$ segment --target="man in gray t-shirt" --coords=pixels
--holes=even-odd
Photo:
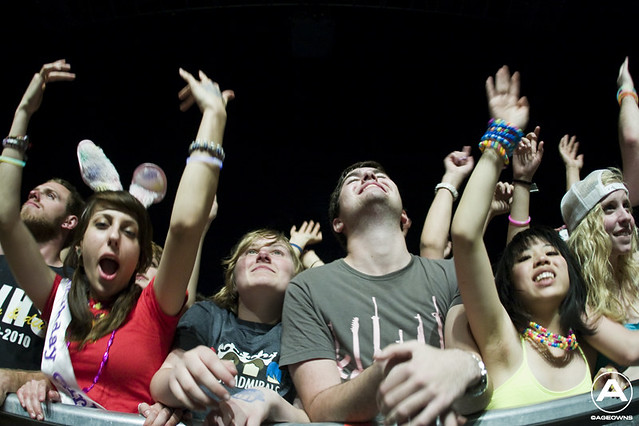
[[[431,423],[439,416],[444,420],[457,417],[452,402],[461,411],[476,412],[478,400],[484,401],[485,369],[470,352],[443,348],[463,347],[453,332],[455,321],[464,311],[457,288],[453,262],[449,260],[431,260],[409,254],[401,226],[407,219],[397,187],[377,162],[365,162],[352,165],[344,171],[331,197],[329,216],[335,234],[346,249],[347,256],[323,266],[305,271],[295,277],[287,289],[283,313],[281,366],[288,365],[298,394],[311,421],[362,422],[373,420],[380,411],[387,416],[403,412],[403,416],[392,420],[402,423],[420,416],[420,422]],[[481,385],[480,392],[474,392],[474,385]],[[465,395],[468,388],[473,389],[472,396]]]

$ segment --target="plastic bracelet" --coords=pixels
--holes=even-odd
[[[21,167],[25,167],[26,163],[26,162],[15,158],[6,156],[1,156],[0,154],[0,162],[3,162],[15,165]]]
[[[27,135],[22,136],[8,136],[2,140],[2,144],[3,148],[12,148],[17,150],[23,153],[30,147],[29,139]]]
[[[497,151],[497,153],[501,156],[503,161],[504,161],[505,165],[509,165],[509,158],[506,150],[503,145],[496,141],[486,140],[482,140],[479,144],[479,148],[482,153],[484,152],[485,148],[491,148]]]
[[[617,101],[620,106],[622,101],[626,96],[630,96],[636,101],[634,102],[639,104],[639,98],[635,89],[634,88],[630,89],[624,89],[622,86],[617,92]]]
[[[515,134],[521,138],[525,136],[522,130],[517,127],[513,124],[506,121],[502,119],[491,119],[488,123],[489,128],[493,126]]]
[[[510,214],[508,217],[509,222],[514,226],[521,227],[529,225],[531,221],[531,217],[529,215],[526,221],[518,221],[512,218]]]
[[[222,160],[216,157],[195,156],[197,157],[188,157],[186,161],[188,165],[189,161],[202,162],[206,163],[219,166],[220,170],[222,169],[223,165],[223,164]]]
[[[451,193],[453,197],[453,201],[457,200],[459,195],[457,190],[452,184],[444,182],[441,182],[435,186],[435,194],[437,193],[439,189],[443,189],[442,188],[447,190]]]
[[[202,150],[207,152],[213,157],[219,158],[221,161],[225,161],[225,153],[221,145],[216,143],[212,141],[200,140],[195,140],[190,144],[189,148],[188,153],[191,154],[196,150]]]
[[[298,245],[294,243],[289,242],[291,243],[289,244],[293,247],[298,249],[301,255],[302,252],[303,254],[303,248]]]

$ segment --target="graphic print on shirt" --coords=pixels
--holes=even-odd
[[[375,297],[371,297],[371,305],[372,339],[360,339],[360,318],[356,316],[351,319],[350,329],[352,337],[351,346],[352,350],[352,354],[345,353],[341,348],[340,342],[336,335],[333,324],[329,322],[328,326],[333,336],[333,341],[335,349],[336,363],[341,379],[345,380],[354,378],[361,373],[364,369],[362,362],[361,352],[370,348],[362,348],[360,344],[360,340],[367,341],[372,340],[374,346],[370,349],[374,356],[382,350],[381,346],[381,332],[380,323],[384,319],[379,317],[378,303]],[[443,322],[442,317],[436,302],[438,300],[433,295],[432,300],[434,310],[430,315],[435,319],[439,339],[440,349],[444,348]],[[416,336],[416,340],[422,343],[426,343],[423,316],[418,312],[411,317],[415,319],[415,329],[412,334]],[[395,343],[404,343],[404,330],[398,328],[397,333],[398,338]]]
[[[0,338],[3,342],[18,345],[23,348],[28,348],[35,343],[33,338],[42,343],[46,333],[46,324],[40,317],[39,311],[33,306],[32,302],[21,288],[4,283],[0,289]]]
[[[225,360],[229,360],[233,362],[238,372],[236,379],[236,389],[242,389],[259,386],[268,388],[278,393],[282,383],[282,372],[278,363],[273,361],[279,357],[279,352],[265,353],[262,351],[254,355],[238,349],[234,343],[227,343],[219,346],[216,350],[219,358]]]

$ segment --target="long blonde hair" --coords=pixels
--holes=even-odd
[[[609,260],[612,250],[610,238],[604,227],[604,211],[599,202],[575,228],[570,235],[568,243],[582,266],[583,274],[587,284],[587,305],[591,313],[596,318],[603,315],[621,323],[625,322],[628,316],[627,309],[634,306],[638,299],[639,283],[639,264],[634,256],[638,246],[638,242],[636,228],[634,229],[630,252],[619,256],[615,268]],[[612,182],[623,182],[623,177],[619,169],[611,168],[602,173],[602,182],[607,185]]]

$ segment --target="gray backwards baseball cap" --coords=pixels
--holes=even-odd
[[[603,198],[615,191],[620,190],[624,190],[628,195],[628,190],[624,183],[618,182],[613,182],[605,186],[602,181],[602,174],[608,169],[600,169],[592,172],[584,179],[572,185],[561,201],[561,213],[569,232],[573,231],[585,217],[591,209],[595,207]]]

